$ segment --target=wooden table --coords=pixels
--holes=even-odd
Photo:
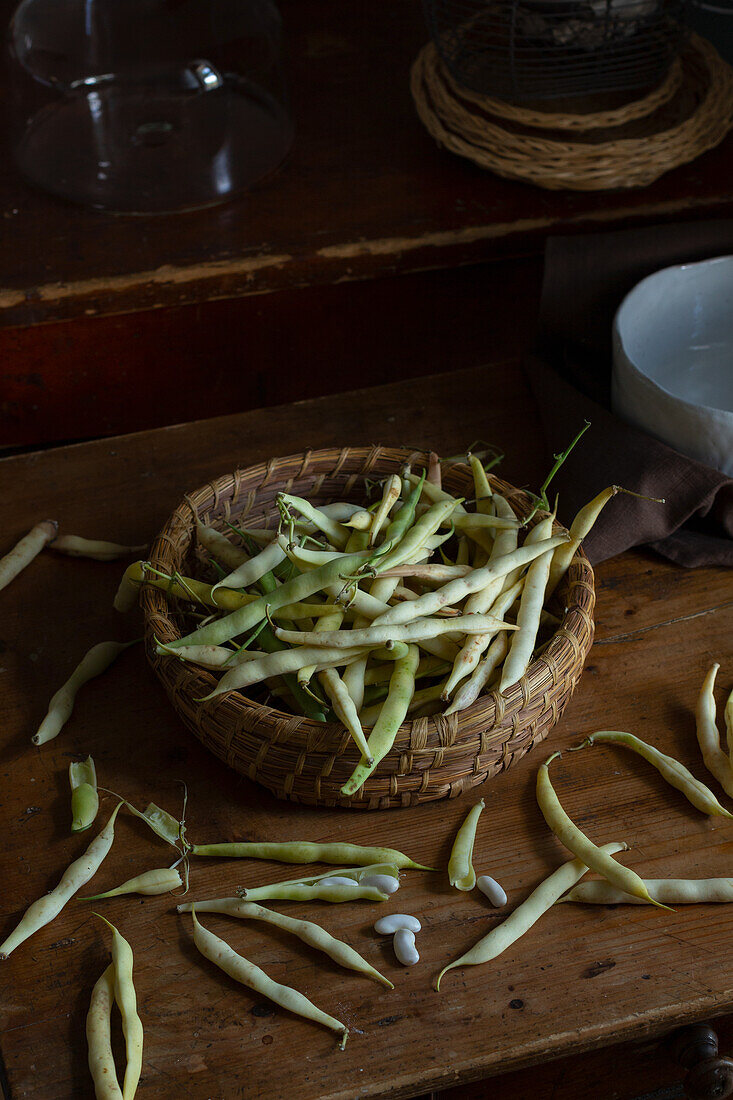
[[[371,814],[316,810],[281,803],[216,762],[181,725],[134,647],[80,695],[73,716],[57,740],[36,751],[29,744],[49,698],[92,642],[138,635],[139,620],[120,621],[110,607],[120,568],[44,554],[2,594],[1,808],[3,904],[0,937],[7,935],[29,902],[54,886],[63,868],[87,847],[88,838],[69,836],[68,761],[92,753],[102,783],[142,807],[149,799],[175,811],[187,782],[189,835],[201,841],[241,837],[335,839],[392,845],[439,870],[404,876],[398,908],[421,916],[421,963],[405,971],[371,930],[376,911],[366,904],[288,907],[348,940],[396,982],[393,993],[342,971],[284,939],[218,916],[206,922],[279,980],[295,985],[354,1029],[343,1054],[328,1032],[273,1008],[203,963],[192,946],[189,919],[176,916],[172,898],[121,898],[92,904],[77,899],[0,966],[1,1044],[11,1096],[47,1100],[90,1097],[83,1023],[92,985],[108,961],[109,935],[93,908],[110,918],[135,947],[137,991],[147,1044],[139,1097],[331,1100],[413,1096],[570,1054],[663,1034],[682,1022],[723,1015],[733,1009],[733,978],[725,961],[733,943],[730,906],[687,907],[673,914],[640,907],[601,909],[559,906],[493,964],[447,974],[441,995],[431,988],[438,969],[502,919],[480,895],[460,895],[448,886],[445,866],[455,828],[479,794],[407,810]],[[0,461],[0,484],[6,505],[3,550],[40,518],[55,515],[67,531],[140,542],[157,530],[184,491],[227,469],[272,455],[337,443],[408,443],[454,454],[480,435],[507,450],[506,478],[536,485],[544,469],[534,409],[518,367],[506,364],[268,410]],[[721,694],[733,677],[733,594],[730,573],[718,570],[683,571],[645,552],[633,552],[598,566],[597,640],[575,697],[547,744],[483,787],[488,804],[480,825],[475,864],[501,881],[514,905],[568,856],[542,821],[533,793],[536,768],[550,747],[563,749],[597,727],[628,728],[681,758],[703,780],[691,709],[709,662],[721,661]],[[728,821],[704,818],[639,760],[610,749],[596,748],[556,762],[553,775],[566,809],[596,840],[626,839],[629,863],[650,877],[724,875],[729,871],[733,832]],[[169,852],[139,822],[122,814],[113,850],[92,884],[96,893],[169,858]],[[282,866],[207,862],[192,869],[192,897],[215,896],[244,884],[290,876]],[[100,821],[115,802],[104,796]]]

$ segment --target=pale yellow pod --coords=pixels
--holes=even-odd
[[[454,842],[448,866],[450,884],[461,891],[467,892],[473,889],[476,883],[476,875],[472,863],[472,858],[478,819],[485,806],[485,802],[482,798],[479,803],[472,807],[458,831]]]
[[[706,768],[718,781],[729,796],[733,797],[733,767],[730,760],[721,747],[716,720],[716,706],[714,694],[715,679],[720,666],[718,663],[714,663],[707,672],[696,704],[696,731],[698,741]]]
[[[121,1015],[123,1032],[125,1039],[127,1062],[124,1077],[122,1092],[123,1100],[132,1100],[136,1093],[142,1069],[143,1037],[143,1026],[137,1011],[137,1001],[133,978],[133,953],[130,944],[110,922],[96,913],[107,924],[113,933],[112,950],[112,963],[114,975],[114,995]]]
[[[197,920],[195,909],[191,909],[194,927],[194,941],[201,954],[235,980],[270,999],[282,1007],[337,1032],[341,1038],[340,1046],[343,1051],[349,1033],[346,1025],[318,1008],[297,990],[276,982],[257,966],[238,954],[224,941],[203,927]]]
[[[144,872],[126,881],[121,885],[106,892],[79,899],[89,901],[97,900],[134,893],[146,896],[151,896],[163,894],[182,886],[182,880],[179,872],[173,868],[160,868]]]
[[[110,963],[93,988],[86,1020],[86,1033],[88,1049],[88,1064],[94,1085],[96,1100],[122,1100],[122,1094],[117,1077],[111,1045],[111,1016],[114,999],[114,967]]]
[[[10,552],[0,559],[0,589],[6,587],[40,552],[56,535],[58,526],[56,522],[51,520],[45,520],[38,524],[26,535],[20,540]]]
[[[85,683],[104,672],[122,652],[136,642],[123,642],[107,641],[97,644],[88,651],[67,681],[53,696],[49,704],[48,711],[37,731],[32,738],[32,743],[38,746],[47,742],[56,737],[72,713],[77,693]]]
[[[68,556],[84,558],[101,561],[111,561],[141,553],[145,551],[147,545],[132,546],[101,540],[91,540],[80,536],[70,535],[62,535],[57,537],[48,544],[48,548]]]

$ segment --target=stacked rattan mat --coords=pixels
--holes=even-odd
[[[571,112],[545,111],[511,104],[458,87],[451,78],[432,43],[425,46],[414,63],[411,76],[411,88],[419,116],[430,133],[446,149],[504,177],[523,180],[548,189],[597,190],[646,186],[674,167],[689,162],[720,142],[733,124],[733,71],[706,40],[692,34],[662,84],[646,95],[610,109]]]

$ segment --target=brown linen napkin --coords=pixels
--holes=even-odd
[[[549,240],[547,244],[537,349],[525,358],[525,366],[540,412],[551,452],[562,451],[587,419],[593,424],[561,469],[550,489],[560,494],[560,516],[568,524],[575,512],[607,485],[618,484],[647,496],[666,498],[663,506],[622,494],[609,501],[584,545],[591,562],[601,561],[631,547],[645,544],[681,566],[733,566],[733,479],[679,453],[619,419],[610,411],[611,331],[614,314],[625,294],[646,275],[668,266],[733,253],[733,220],[681,224]]]

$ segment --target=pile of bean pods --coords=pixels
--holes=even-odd
[[[163,574],[146,562],[135,562],[125,573],[115,603],[121,611],[135,603],[141,583],[153,584],[175,600],[193,629],[169,644],[158,644],[158,652],[211,669],[221,677],[207,699],[238,689],[316,720],[340,720],[360,752],[360,760],[341,790],[346,797],[355,794],[391,749],[400,726],[408,716],[461,712],[487,689],[507,690],[524,675],[533,657],[559,624],[546,608],[582,540],[618,487],[609,487],[579,513],[569,531],[553,535],[553,514],[544,509],[523,538],[526,519],[519,519],[504,496],[493,489],[485,467],[476,455],[470,455],[474,508],[442,489],[439,461],[419,476],[408,469],[385,478],[378,498],[365,506],[338,501],[320,507],[289,493],[278,494],[279,522],[271,528],[247,528],[227,521],[225,532],[198,521],[197,532],[201,571],[206,578]]]
[[[496,958],[557,902],[583,902],[589,904],[649,904],[661,909],[670,909],[670,904],[716,903],[733,901],[733,882],[732,878],[643,880],[636,872],[612,858],[629,847],[625,842],[614,841],[598,846],[582,832],[565,811],[553,787],[548,766],[562,753],[554,752],[538,769],[536,788],[537,802],[550,830],[576,858],[564,864],[543,881],[501,924],[495,927],[462,956],[444,967],[437,978],[436,991],[445,973],[457,967],[481,964]],[[595,731],[571,752],[595,744],[610,744],[627,748],[652,765],[670,785],[682,793],[695,808],[710,816],[733,817],[707,786],[695,778],[683,764],[632,734],[621,731]],[[733,796],[733,690],[728,697],[725,709],[727,752],[722,749],[717,725],[714,686],[719,664],[710,667],[698,697],[696,709],[697,739],[705,765],[729,795]],[[466,892],[477,882],[471,861],[478,819],[483,807],[483,800],[469,812],[455,839],[449,865],[450,884]],[[589,870],[595,871],[602,878],[577,885]]]

